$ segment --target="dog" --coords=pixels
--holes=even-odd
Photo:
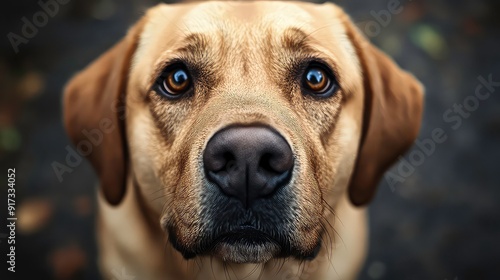
[[[64,90],[64,125],[71,140],[87,157],[99,176],[97,236],[99,255],[98,263],[104,279],[114,279],[113,272],[119,271],[143,279],[356,279],[365,258],[368,234],[366,209],[384,172],[410,147],[418,134],[423,109],[423,87],[412,75],[404,71],[365,38],[342,9],[335,5],[294,2],[218,2],[205,1],[175,4],[161,4],[152,8],[132,27],[124,38],[71,80]],[[84,148],[81,143],[90,137],[97,139],[93,146]]]

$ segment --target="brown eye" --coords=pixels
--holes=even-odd
[[[326,74],[322,69],[318,68],[310,68],[306,70],[305,78],[306,84],[309,89],[315,92],[317,92],[321,93],[329,86],[330,82],[330,81]]]
[[[164,87],[172,94],[178,94],[182,93],[188,88],[189,84],[189,76],[185,70],[183,69],[177,69],[170,72],[165,79],[163,83]]]
[[[171,97],[175,98],[185,93],[190,89],[191,85],[191,78],[186,68],[180,66],[172,69],[166,72],[166,76],[164,76],[161,82],[161,89],[167,97]]]
[[[329,97],[336,93],[339,87],[335,78],[331,72],[327,70],[327,66],[325,66],[319,63],[314,63],[305,69],[303,76],[303,88],[305,93],[318,97]]]

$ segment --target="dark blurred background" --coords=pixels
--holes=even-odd
[[[500,82],[500,1],[469,1],[462,0],[446,1],[401,0],[396,13],[388,4],[397,0],[338,0],[368,37],[403,67],[416,75],[426,87],[426,107],[420,142],[431,138],[433,129],[442,129],[447,137],[445,143],[435,143],[435,150],[420,158],[425,151],[417,147],[392,169],[392,174],[399,176],[397,180],[384,180],[379,187],[377,196],[370,206],[370,220],[371,228],[369,254],[360,279],[422,279],[500,279],[500,86],[490,86],[491,95],[483,101],[473,97],[482,78]],[[11,42],[14,33],[22,37],[23,17],[32,22],[35,14],[43,10],[38,1],[3,1],[0,7],[0,124],[0,165],[2,176],[0,191],[0,279],[98,279],[94,231],[96,178],[89,164],[84,163],[65,175],[60,183],[52,168],[53,161],[64,163],[69,142],[62,127],[61,116],[61,89],[69,78],[121,38],[129,27],[142,15],[145,9],[158,2],[151,0],[60,0],[58,12],[47,16],[46,23],[17,46],[17,54]],[[16,274],[6,273],[7,229],[4,225],[7,217],[7,168],[16,168],[17,213]],[[461,116],[456,110],[465,100],[464,112]],[[44,23],[43,15],[38,18],[38,24]],[[486,95],[488,87],[483,86],[482,92]]]

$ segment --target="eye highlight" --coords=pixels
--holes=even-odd
[[[162,75],[158,79],[156,88],[160,93],[168,98],[174,99],[182,96],[186,93],[190,91],[192,87],[192,79],[190,74],[186,67],[182,64],[176,64],[166,68]]]
[[[328,69],[327,67],[318,63],[311,63],[305,70],[303,74],[303,84],[302,86],[305,92],[315,96],[322,97],[330,97],[337,91],[339,87],[335,78]]]

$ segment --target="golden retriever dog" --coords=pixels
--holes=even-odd
[[[99,267],[105,279],[115,279],[113,272],[122,271],[141,279],[355,279],[363,263],[367,246],[367,219],[365,205],[370,201],[383,174],[412,144],[419,131],[423,104],[423,89],[418,81],[400,68],[366,39],[342,10],[334,4],[318,4],[295,2],[213,2],[204,1],[168,5],[162,4],[152,8],[132,27],[124,38],[71,80],[64,91],[64,122],[69,136],[80,152],[88,157],[99,177],[97,237],[99,252]],[[92,146],[80,145],[83,141],[92,142]]]

